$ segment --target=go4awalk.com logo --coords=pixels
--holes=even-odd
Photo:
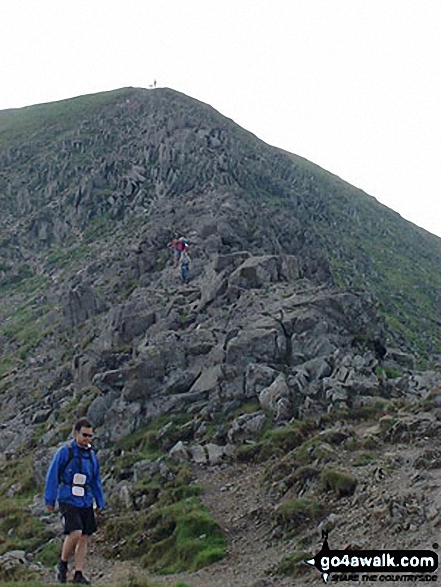
[[[308,565],[315,566],[322,575],[324,582],[333,581],[358,581],[363,582],[382,581],[413,582],[418,581],[433,582],[437,580],[436,570],[438,569],[438,556],[436,552],[428,550],[330,550],[328,542],[328,533],[323,533],[324,543],[322,549],[311,559],[305,561]],[[342,574],[331,576],[331,572]],[[438,544],[434,544],[432,548],[438,548]]]

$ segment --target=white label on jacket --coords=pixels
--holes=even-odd
[[[85,475],[81,473],[76,473],[74,476],[73,480],[73,484],[76,485],[85,485],[86,481],[86,475]]]
[[[79,486],[72,486],[72,493],[74,496],[83,497],[85,493],[84,488],[85,487]]]

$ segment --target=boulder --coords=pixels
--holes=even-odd
[[[316,330],[305,333],[301,342],[303,352],[306,357],[312,359],[320,357],[326,358],[334,354],[342,344],[337,337],[328,335],[328,334],[318,332]],[[298,339],[292,339],[292,348],[296,349],[298,343]],[[293,354],[293,359],[294,361],[296,352],[294,349]]]
[[[192,460],[197,464],[199,465],[203,465],[207,463],[207,456],[206,451],[205,451],[203,446],[202,446],[198,444],[197,445],[193,445],[189,447],[189,451],[191,455]]]
[[[224,379],[224,372],[221,364],[216,366],[207,368],[208,369],[203,370],[201,374],[190,389],[190,393],[196,393],[208,396],[212,393],[219,390],[221,384]]]
[[[339,522],[340,524],[341,517],[334,513],[332,513],[320,523],[317,529],[318,533],[321,537],[323,532],[329,532],[334,529],[337,525]]]
[[[295,373],[295,375],[289,376],[287,381],[290,388],[293,396],[296,396],[300,394],[304,395],[309,393],[308,378],[307,373],[302,370]]]
[[[93,399],[86,413],[86,417],[92,421],[95,427],[101,427],[104,423],[107,411],[110,409],[113,403],[118,397],[118,393],[114,391],[104,395],[100,395]]]
[[[405,369],[409,370],[413,370],[415,365],[415,358],[413,355],[404,352],[399,349],[393,348],[388,348],[384,365],[393,368],[398,366]]]
[[[32,418],[32,422],[33,424],[37,424],[45,422],[48,418],[52,412],[52,408],[48,408],[44,409],[41,409],[36,411],[34,414]]]
[[[48,511],[45,503],[44,494],[38,494],[34,496],[32,504],[29,506],[29,510],[32,515],[38,518],[44,517],[48,515]]]
[[[298,407],[298,419],[317,418],[323,414],[323,408],[322,404],[308,396],[304,400],[303,404]]]
[[[223,460],[225,456],[225,447],[212,443],[208,443],[205,447],[208,457],[208,461],[210,465],[215,465],[220,464]]]
[[[166,380],[164,383],[164,393],[171,395],[185,393],[189,391],[192,387],[200,375],[200,371],[187,370],[185,371],[172,373]]]
[[[295,342],[295,337],[303,333],[312,331],[320,321],[320,316],[314,309],[304,308],[300,308],[295,312],[293,312],[284,317],[284,326],[293,338],[293,342]]]
[[[112,443],[134,432],[141,425],[141,416],[142,408],[140,403],[135,401],[131,402],[125,401],[120,397],[113,402],[111,407],[106,411],[105,418],[103,425],[97,429],[97,435],[104,440]]]
[[[230,254],[224,255],[220,255],[216,256],[213,263],[213,267],[216,272],[219,273],[227,269],[231,271],[235,269],[240,265],[246,260],[251,257],[251,253],[247,251],[241,251]]]
[[[95,357],[91,357],[86,355],[76,355],[72,363],[72,371],[75,384],[81,389],[88,386],[92,384],[93,377],[99,369],[97,369],[97,361]]]
[[[245,377],[245,394],[247,398],[252,398],[259,394],[264,389],[270,385],[275,380],[278,375],[278,372],[266,365],[252,363],[247,366]]]
[[[134,484],[141,480],[150,479],[154,474],[159,472],[159,464],[157,460],[153,461],[149,459],[144,459],[137,462],[133,465],[133,478]]]
[[[260,392],[259,397],[259,401],[262,409],[268,412],[274,412],[276,409],[276,405],[278,401],[282,398],[289,399],[291,394],[284,375],[280,374],[276,379],[271,385]]]
[[[77,326],[83,323],[96,314],[102,309],[102,304],[98,299],[92,287],[88,284],[81,284],[69,290],[64,305],[63,311],[65,320],[68,326],[72,328]]]
[[[157,394],[162,387],[163,380],[166,372],[165,357],[155,345],[151,345],[146,353],[139,356],[139,363],[133,367],[129,368],[124,371],[124,386],[122,390],[122,397],[128,401],[146,400]]]
[[[349,395],[347,388],[342,385],[335,384],[333,387],[327,390],[325,396],[328,401],[332,403],[341,402],[347,402]]]
[[[289,421],[294,415],[294,410],[292,402],[286,397],[280,397],[276,402],[274,408],[274,413],[276,422]]]
[[[187,450],[187,449],[182,441],[178,441],[176,445],[170,450],[168,456],[173,460],[179,462],[185,462],[189,460],[189,454]]]
[[[107,319],[109,332],[111,333],[112,347],[120,342],[125,343],[130,343],[136,337],[144,334],[156,321],[156,312],[152,310],[147,300],[137,299],[127,301],[124,305],[116,306],[109,311]]]
[[[172,330],[164,330],[164,324],[160,321],[154,325],[149,333],[140,343],[136,349],[137,360],[144,365],[145,376],[153,375],[160,378],[174,372],[178,369],[182,370],[188,368],[186,344],[184,338]],[[177,320],[180,320],[178,313]]]
[[[231,275],[229,279],[229,284],[237,287],[243,289],[261,288],[266,283],[278,281],[278,269],[277,258],[274,256],[260,256],[258,257],[251,257],[242,263]]]
[[[234,420],[227,434],[227,437],[230,443],[256,438],[263,427],[268,417],[262,412],[256,412],[249,414],[243,414]]]
[[[211,330],[202,328],[200,325],[191,333],[191,335],[185,343],[185,349],[187,356],[191,357],[203,355],[206,355],[216,346],[217,342],[215,335]]]
[[[228,288],[228,282],[224,274],[217,275],[215,274],[209,279],[208,277],[202,294],[200,303],[197,309],[199,313],[200,312],[204,311],[211,303],[220,298],[225,294]]]
[[[416,374],[412,374],[408,379],[408,389],[412,392],[419,396],[424,398],[427,397],[430,392],[437,389],[441,389],[441,374],[436,371],[426,371]]]
[[[122,481],[116,485],[116,486],[112,491],[110,496],[110,500],[113,506],[124,509],[131,509],[133,506],[133,500],[131,494],[130,487],[127,481]]]
[[[279,278],[280,280],[289,282],[297,280],[300,276],[300,271],[298,257],[291,255],[283,255],[279,257],[279,266],[278,264]]]
[[[227,345],[226,352],[226,362],[230,364],[243,364],[244,362],[279,363],[284,363],[286,358],[286,338],[280,325],[276,324],[271,327],[261,328],[256,328],[252,325],[240,331],[237,336],[230,340]]]
[[[30,564],[27,559],[25,551],[21,550],[11,550],[0,556],[0,572],[2,576],[8,576],[12,572],[14,572],[17,568],[22,567],[29,567]]]
[[[105,394],[114,391],[121,391],[129,377],[133,376],[133,370],[129,369],[116,369],[98,373],[93,377],[92,384]]]
[[[323,357],[317,357],[306,362],[301,365],[301,368],[305,370],[308,376],[309,380],[319,380],[330,376],[332,372],[332,368],[328,361]]]
[[[370,376],[366,376],[352,372],[347,380],[345,385],[350,389],[352,394],[356,395],[365,396],[377,396],[380,394],[380,390],[379,381],[375,374],[372,373]]]
[[[229,282],[229,286],[241,289],[251,289],[260,288],[267,283],[283,281],[292,281],[298,278],[300,274],[297,257],[286,255],[279,256],[271,255],[249,257],[230,275]]]

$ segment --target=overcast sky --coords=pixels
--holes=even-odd
[[[148,87],[156,79],[159,87],[171,87],[209,104],[268,143],[305,157],[372,195],[410,221],[441,237],[441,0],[0,0],[0,109],[12,108],[128,86]]]

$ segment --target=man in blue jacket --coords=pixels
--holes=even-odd
[[[73,582],[79,584],[91,584],[83,575],[83,571],[88,545],[89,537],[97,530],[97,526],[93,508],[93,502],[95,498],[97,514],[100,514],[105,505],[98,461],[90,443],[93,437],[93,427],[90,421],[84,418],[77,421],[74,426],[74,439],[70,445],[61,447],[54,456],[46,476],[45,501],[47,507],[50,512],[54,511],[55,504],[58,500],[60,512],[64,520],[64,532],[66,536],[62,549],[61,559],[56,568],[56,579],[61,583],[66,583],[69,557],[74,553],[75,559],[75,572]]]

